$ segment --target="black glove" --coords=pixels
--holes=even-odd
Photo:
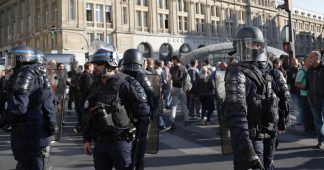
[[[248,168],[255,169],[259,169],[263,170],[264,168],[262,163],[258,156],[256,154],[253,148],[251,148],[248,150],[247,157],[247,164]]]

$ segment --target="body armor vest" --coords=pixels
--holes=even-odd
[[[256,66],[252,65],[241,65],[241,70],[245,76],[255,84],[256,88],[256,96],[253,96],[253,99],[247,99],[249,100],[253,100],[247,103],[248,107],[248,114],[247,116],[252,127],[256,127],[260,130],[260,127],[267,127],[274,124],[278,122],[279,116],[278,109],[279,103],[279,99],[273,91],[272,85],[273,77],[268,73],[270,72],[262,73]]]
[[[130,118],[127,113],[125,107],[121,104],[119,96],[119,89],[121,82],[125,81],[126,75],[121,74],[117,74],[109,80],[108,80],[107,84],[99,84],[96,91],[94,95],[96,98],[96,102],[94,107],[89,111],[91,111],[96,131],[100,133],[113,133],[119,130],[128,129],[130,128]]]

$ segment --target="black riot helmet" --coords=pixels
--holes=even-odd
[[[117,53],[115,49],[112,45],[107,46],[109,47],[103,47],[98,49],[93,55],[91,61],[92,63],[103,62],[107,64],[108,71],[109,70],[113,70],[117,68],[118,64]]]
[[[34,50],[31,47],[23,45],[22,45],[14,47],[10,51],[8,57],[6,61],[6,69],[13,69],[21,66],[27,64],[33,64],[37,62],[37,58],[36,58]]]
[[[142,70],[142,65],[144,61],[143,55],[142,54],[139,50],[135,49],[129,49],[125,51],[123,57],[122,70],[124,71],[137,72]]]
[[[250,27],[245,27],[239,30],[233,45],[236,49],[240,59],[240,61],[267,61],[268,59],[266,49],[266,43],[264,39],[262,31],[257,27],[253,26],[248,26]]]

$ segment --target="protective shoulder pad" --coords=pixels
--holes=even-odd
[[[32,85],[36,75],[33,69],[28,67],[26,68],[21,69],[21,70],[17,75],[17,77],[14,83],[13,88],[14,92],[16,92],[20,94],[24,94],[29,95],[32,89]]]
[[[139,82],[137,80],[130,76],[126,77],[126,79],[129,83],[131,87],[132,92],[137,101],[142,102],[147,102],[147,96],[143,88]]]
[[[48,76],[46,72],[41,70],[42,71],[40,71],[42,75],[43,85],[43,89],[50,89],[51,87],[51,85],[49,81]]]
[[[246,99],[245,97],[246,95],[246,91],[245,87],[246,79],[245,75],[241,72],[238,66],[232,66],[227,72],[225,79],[225,84],[226,98],[226,102],[231,103],[245,103]]]
[[[153,88],[152,85],[151,81],[150,81],[144,72],[138,72],[136,75],[136,80],[141,84],[144,89],[148,89]]]

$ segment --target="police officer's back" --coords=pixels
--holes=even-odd
[[[155,116],[153,115],[160,112],[156,110],[159,108],[159,100],[158,96],[155,95],[156,91],[155,93],[152,83],[149,79],[147,75],[142,68],[142,65],[144,61],[144,59],[141,52],[136,49],[129,49],[125,51],[123,56],[122,71],[124,73],[131,76],[137,80],[144,89],[148,99],[148,104],[150,105],[151,117],[152,118]],[[136,151],[136,169],[144,169],[144,159],[146,144],[146,138],[148,130],[149,123],[146,124],[142,124],[136,128],[141,130],[139,134],[138,132],[136,138],[140,140],[138,141],[140,142],[134,143],[133,147]],[[158,89],[157,88],[158,94],[160,89]],[[153,72],[148,73],[151,74],[155,72]]]
[[[91,143],[93,139],[95,143],[93,154],[95,166],[95,169],[112,169],[113,165],[117,169],[132,169],[132,138],[134,134],[134,124],[144,124],[149,122],[149,115],[150,109],[147,103],[146,95],[143,89],[135,79],[122,73],[115,73],[118,64],[116,57],[116,53],[112,47],[99,49],[93,56],[94,72],[100,77],[94,80],[84,105],[87,111],[88,111],[84,127],[84,152],[89,155],[91,151]]]
[[[225,106],[225,114],[226,124],[229,128],[231,132],[231,137],[234,154],[234,169],[247,169],[251,168],[262,169],[273,169],[274,143],[276,137],[277,129],[285,131],[284,123],[278,124],[279,116],[281,122],[284,122],[286,115],[279,115],[278,111],[279,103],[279,98],[285,107],[288,102],[289,95],[285,80],[279,71],[269,69],[267,61],[266,45],[261,30],[256,27],[243,27],[237,34],[237,39],[234,44],[240,58],[240,62],[232,65],[228,69],[225,78],[225,87],[226,91]],[[289,109],[283,107],[281,109]]]
[[[11,50],[10,54],[8,57],[8,66],[15,70],[9,80],[8,89],[7,107],[5,115],[0,119],[0,127],[7,125],[12,126],[11,137],[11,145],[14,157],[18,162],[17,169],[31,169],[35,170],[42,169],[40,153],[42,149],[41,145],[42,131],[45,121],[43,115],[42,107],[51,107],[47,105],[43,105],[43,85],[42,77],[37,70],[36,59],[34,51],[29,46],[17,46]]]

